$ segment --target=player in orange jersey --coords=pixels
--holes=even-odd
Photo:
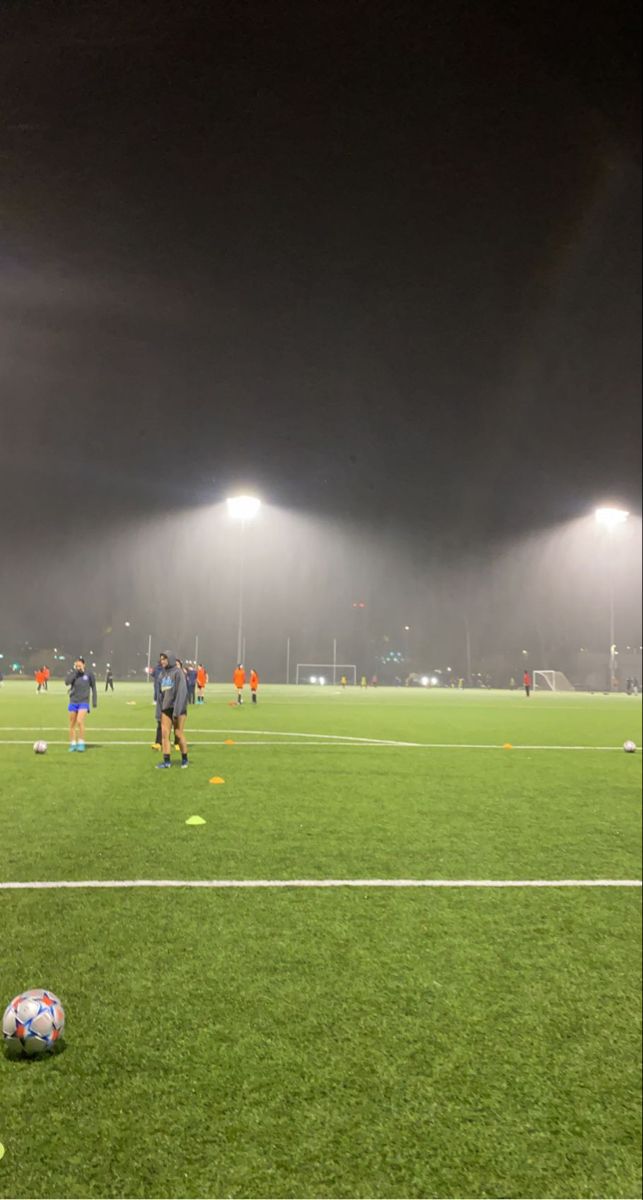
[[[246,673],[242,664],[238,664],[233,674],[233,682],[237,692],[237,704],[243,704],[243,691],[246,681]]]
[[[205,700],[205,690],[208,680],[208,675],[202,663],[198,665],[196,681],[197,685],[197,704],[203,704]]]

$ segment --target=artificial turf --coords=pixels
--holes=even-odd
[[[65,1051],[42,1063],[0,1061],[0,1197],[355,1196],[640,1196],[640,892],[630,889],[358,891],[0,891],[0,1003],[28,986],[50,986],[66,1004],[68,1023]],[[521,746],[620,746],[627,737],[641,743],[639,698],[476,693],[265,688],[258,707],[228,708],[229,690],[212,687],[205,707],[190,710],[191,769],[154,772],[153,713],[148,688],[117,685],[87,722],[91,747],[84,756],[68,755],[64,742],[65,696],[60,684],[41,697],[27,684],[10,684],[0,691],[0,880],[432,878],[451,879],[640,879],[640,757],[609,750],[517,749]],[[325,741],[319,734],[438,744],[440,748]],[[50,741],[47,756],[33,756],[30,744],[39,736]],[[196,829],[184,824],[196,813],[207,822]]]

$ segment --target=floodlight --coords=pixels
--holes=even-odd
[[[595,510],[595,518],[598,524],[610,531],[622,524],[626,521],[629,515],[627,511],[611,507],[600,507]]]
[[[427,676],[423,676],[422,678],[421,676],[421,685],[425,687],[428,686],[429,682],[429,678]]]
[[[311,676],[310,679],[310,683],[313,684],[317,683],[317,676]]]
[[[228,498],[226,501],[230,517],[244,521],[249,520],[255,517],[261,506],[261,502],[258,498],[246,495]]]

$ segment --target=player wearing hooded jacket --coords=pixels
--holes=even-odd
[[[173,727],[181,753],[181,768],[187,768],[189,764],[188,757],[188,749],[184,731],[187,712],[188,692],[185,673],[174,656],[163,653],[159,657],[160,672],[158,677],[156,714],[161,726],[161,741],[163,753],[163,761],[156,765],[156,769],[169,769],[171,765],[170,736]]]

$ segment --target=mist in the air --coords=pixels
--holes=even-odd
[[[616,641],[624,672],[640,675],[641,521],[636,515],[610,535],[598,528],[592,514],[519,541],[509,541],[462,553],[391,528],[320,518],[265,504],[256,519],[242,528],[219,502],[137,520],[80,522],[77,545],[27,542],[17,550],[12,571],[3,571],[0,651],[6,668],[9,657],[47,652],[86,653],[101,666],[110,661],[118,675],[143,678],[150,634],[154,659],[162,648],[190,659],[197,653],[215,679],[228,679],[236,658],[240,593],[243,582],[243,654],[267,681],[286,681],[287,662],[293,682],[297,663],[331,663],[335,641],[337,659],[384,683],[404,681],[410,673],[451,669],[451,678],[479,679],[504,687],[526,667],[562,669],[581,686],[602,686],[609,647],[610,587],[614,592]]]

